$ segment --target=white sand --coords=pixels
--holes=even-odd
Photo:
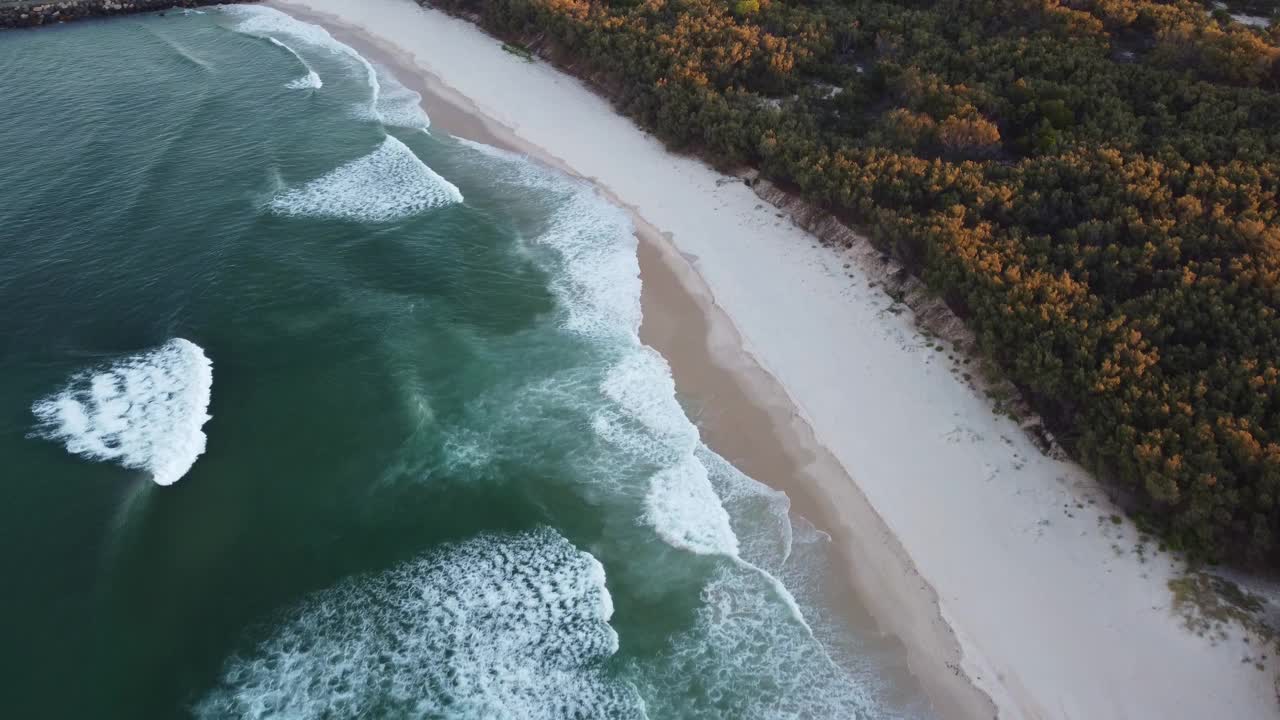
[[[689,159],[675,156],[575,80],[541,63],[524,63],[472,25],[402,0],[291,0],[297,4],[338,18],[395,46],[531,145],[604,186],[662,232],[686,255],[740,331],[747,351],[784,386],[799,412],[849,473],[936,593],[942,614],[962,645],[964,670],[992,697],[1004,718],[1256,718],[1277,713],[1273,666],[1261,672],[1240,661],[1253,650],[1235,640],[1214,644],[1187,631],[1169,609],[1172,562],[1163,557],[1138,559],[1134,530],[1099,520],[1113,513],[1089,476],[1073,465],[1045,459],[1011,422],[994,416],[988,402],[953,376],[944,354],[926,350],[908,315],[888,312],[889,301],[834,252],[817,247],[812,237],[779,218],[744,185]],[[925,674],[930,658],[940,663],[946,649],[924,646],[928,633],[900,632],[914,656],[913,669]],[[855,548],[870,568],[884,565],[889,549],[871,546]],[[890,628],[929,623],[926,617],[882,618]],[[827,488],[826,497],[839,498],[857,488]]]

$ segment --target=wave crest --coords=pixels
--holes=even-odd
[[[375,577],[347,582],[309,598],[250,656],[233,658],[225,667],[220,686],[195,708],[199,718],[458,717],[515,718],[534,720],[644,718],[643,705],[631,685],[608,678],[601,663],[617,651],[619,639],[608,623],[613,610],[601,564],[553,531],[545,529],[514,536],[484,536],[435,552]]]
[[[361,111],[361,116],[389,126],[419,129],[427,129],[430,125],[430,120],[422,105],[422,98],[420,94],[404,86],[388,71],[378,66],[372,66],[368,72],[372,88],[372,98],[369,106]]]
[[[310,65],[298,52],[288,45],[273,37],[268,37],[269,41],[277,46],[282,48],[291,54],[307,71],[307,75],[286,83],[286,88],[291,89],[320,89],[323,85],[321,78]]]
[[[286,88],[291,89],[319,89],[324,85],[319,75],[313,71],[309,71],[307,75],[296,79],[286,83]]]
[[[270,201],[271,209],[281,215],[336,218],[370,222],[384,222],[398,220],[432,208],[462,201],[463,197],[459,189],[420,160],[406,144],[388,135],[375,150],[297,188],[283,191]]]
[[[239,20],[234,30],[242,33],[267,38],[282,45],[273,35],[285,35],[344,57],[355,63],[364,74],[370,90],[370,97],[367,107],[361,109],[360,115],[385,125],[424,129],[430,126],[429,118],[421,106],[421,96],[399,84],[386,72],[381,73],[365,58],[354,49],[332,37],[325,29],[296,19],[274,8],[249,5],[228,5],[221,10]]]
[[[84,371],[72,376],[62,391],[37,401],[31,408],[38,421],[33,436],[63,442],[67,451],[96,461],[114,461],[125,467],[149,472],[157,484],[170,485],[184,476],[207,447],[202,427],[210,418],[207,411],[211,396],[212,364],[199,346],[179,337],[149,352],[127,357],[102,368]]]

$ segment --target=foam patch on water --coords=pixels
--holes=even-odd
[[[228,661],[218,687],[195,708],[198,718],[269,718],[442,717],[548,720],[644,718],[643,704],[630,684],[608,677],[603,664],[618,648],[618,637],[608,623],[613,610],[601,564],[549,529],[512,536],[483,536],[430,554],[372,578],[350,581],[312,597],[290,614],[254,652]]]
[[[718,554],[738,558],[739,544],[727,513],[710,481],[706,468],[695,452],[701,445],[698,431],[685,415],[675,396],[675,386],[667,363],[661,355],[637,342],[637,346],[609,369],[601,386],[602,393],[613,402],[602,407],[593,418],[593,429],[613,444],[629,453],[663,466],[650,479],[644,502],[644,519],[669,545],[698,554]]]
[[[699,554],[721,554],[737,558],[738,542],[726,512],[709,479],[706,468],[695,453],[701,445],[697,429],[686,417],[675,397],[674,382],[665,359],[651,348],[638,345],[610,368],[601,386],[602,393],[611,401],[595,413],[593,427],[597,433],[628,453],[663,467],[651,476],[645,499],[644,518],[669,545]]]
[[[608,401],[593,416],[592,429],[620,450],[657,466],[644,497],[644,520],[670,545],[693,553],[737,556],[737,543],[727,515],[695,453],[700,437],[676,400],[674,383],[664,357],[640,343],[638,333],[641,319],[639,274],[634,229],[626,214],[583,183],[574,182],[519,155],[465,140],[459,143],[496,162],[495,167],[504,181],[534,187],[562,195],[548,227],[534,242],[555,251],[561,261],[551,284],[562,303],[565,330],[614,345],[621,351],[599,388]]]
[[[305,76],[286,83],[286,87],[290,89],[322,89],[323,83],[319,75],[315,72],[307,61],[291,47],[273,37],[267,38],[274,44],[282,48],[291,54],[304,68],[308,72]]]
[[[785,493],[770,488],[744,474],[723,458],[705,446],[700,446],[694,453],[706,469],[710,483],[730,518],[730,523],[739,541],[740,557],[772,574],[781,574],[792,553],[794,530],[790,516],[790,500]]]
[[[313,71],[309,71],[307,75],[296,79],[286,83],[286,88],[291,89],[322,89],[323,83],[319,75]]]
[[[704,587],[693,628],[672,638],[666,650],[643,664],[633,663],[630,674],[654,717],[692,717],[731,720],[750,718],[757,720],[807,720],[811,718],[889,718],[894,716],[878,706],[850,676],[831,662],[805,626],[795,621],[787,607],[773,602],[769,576],[725,562]]]
[[[389,71],[374,65],[375,90],[370,106],[361,110],[360,115],[388,126],[424,129],[430,127],[430,120],[423,108],[421,95],[405,87]]]
[[[829,708],[846,707],[841,716],[863,716],[852,709],[875,708],[865,716],[887,719],[933,717],[926,704],[913,707],[888,699],[893,690],[886,684],[882,670],[887,664],[901,662],[881,647],[871,648],[848,626],[845,618],[829,605],[844,590],[835,588],[831,570],[840,560],[834,553],[830,537],[801,517],[791,517],[788,496],[749,477],[704,445],[697,451],[726,510],[740,542],[741,566],[723,570],[722,578],[742,572],[757,572],[783,601],[782,606],[790,610],[792,629],[780,631],[786,639],[772,642],[798,661],[795,672],[806,673],[814,682],[807,692],[828,697],[823,703],[807,705],[813,698],[786,701],[805,711],[773,714],[778,717],[821,717]],[[783,683],[780,692],[804,692],[795,683]],[[692,652],[677,642],[671,651],[680,655]],[[741,575],[738,580],[745,587],[760,583]],[[748,628],[742,618],[737,632],[753,634]],[[692,634],[680,642],[694,642]],[[766,701],[762,698],[754,701],[758,707]],[[755,670],[745,674],[754,678]],[[702,617],[704,625],[711,617]]]
[[[639,342],[639,287],[633,231],[625,214],[613,215],[612,226],[595,219],[617,209],[588,188],[564,179],[517,154],[466,141],[458,143],[489,159],[501,181],[561,195],[549,228],[532,240],[534,245],[554,249],[560,261],[549,268],[562,310],[562,327],[604,349],[608,364],[598,385],[600,397],[590,402],[593,432],[616,450],[598,472],[625,475],[630,468],[654,468],[641,498],[642,520],[669,546],[714,559],[715,575],[704,588],[694,627],[675,637],[662,656],[632,667],[654,717],[785,718],[884,716],[866,694],[867,683],[833,660],[804,614],[813,607],[796,599],[779,576],[797,577],[793,532],[787,497],[752,480],[705,446],[678,401],[667,360]],[[612,480],[600,479],[592,482],[609,486]]]
[[[201,428],[210,418],[207,411],[211,396],[212,364],[200,347],[182,338],[171,340],[157,349],[118,360],[110,365],[74,374],[62,390],[35,403],[31,409],[39,422],[32,435],[64,443],[69,452],[94,460],[115,462],[125,467],[149,472],[156,484],[169,485],[183,477],[206,448],[206,437]]]
[[[487,157],[516,165],[525,162],[531,162],[527,156],[509,151],[490,145],[455,136],[453,139],[459,144]],[[531,168],[529,173],[516,173],[521,175],[528,174],[531,178],[543,174],[538,172],[536,168]]]
[[[463,139],[457,139],[460,144],[489,159],[497,182],[544,191],[558,199],[548,227],[532,241],[535,245],[554,251],[561,259],[552,280],[552,289],[560,299],[564,310],[562,324],[572,333],[603,340],[612,339],[636,345],[641,318],[639,265],[636,256],[637,244],[632,223],[626,213],[600,196],[591,186],[546,168],[520,155]]]
[[[700,442],[698,431],[687,419],[675,398],[675,386],[665,359],[651,348],[640,346],[610,367],[601,386],[602,393],[613,402],[600,408],[593,417],[593,429],[615,445],[641,458],[665,465],[679,463],[691,455]]]
[[[718,554],[734,557],[738,555],[738,540],[730,525],[729,517],[708,480],[705,466],[691,455],[674,465],[658,472],[651,478],[650,487],[645,499],[645,519],[669,545],[699,554]]]
[[[414,128],[425,128],[429,126],[429,118],[421,106],[421,96],[398,83],[389,73],[378,71],[375,66],[351,47],[333,38],[331,34],[319,26],[303,22],[273,8],[254,5],[231,5],[222,7],[222,11],[239,20],[235,28],[239,32],[275,40],[274,35],[287,36],[346,58],[355,64],[363,74],[370,90],[369,102],[359,110],[360,116],[374,120],[385,125]]]
[[[300,21],[279,10],[259,5],[232,5],[219,6],[219,11],[238,21],[234,28],[238,32],[265,38],[281,35],[295,39],[314,47],[320,48],[364,62],[355,50],[335,39],[322,27]]]
[[[451,472],[468,471],[473,473],[494,461],[494,451],[491,440],[473,429],[460,427],[446,433],[444,444],[445,462],[446,470]]]
[[[337,218],[368,222],[384,222],[402,219],[431,208],[461,202],[463,198],[460,190],[421,161],[408,146],[394,137],[388,135],[374,151],[300,187],[279,193],[270,201],[271,210],[283,215]]]

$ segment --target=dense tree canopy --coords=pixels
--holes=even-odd
[[[988,352],[1059,427],[1080,459],[1119,488],[1176,543],[1210,557],[1273,563],[1280,557],[1280,247],[1280,30],[1248,26],[1189,0],[438,0],[434,4],[476,15],[492,32],[531,43],[607,92],[621,109],[674,145],[725,163],[747,163],[868,229],[968,319]],[[1238,0],[1231,11],[1268,14],[1278,3],[1273,0]]]

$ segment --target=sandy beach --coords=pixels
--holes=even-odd
[[[1115,511],[1092,479],[1077,466],[1044,457],[1013,422],[994,413],[989,402],[956,376],[955,367],[857,267],[778,215],[741,182],[692,159],[673,155],[576,80],[540,62],[526,62],[468,23],[404,0],[302,0],[272,5],[324,26],[422,92],[434,126],[456,135],[513,149],[596,183],[606,195],[632,212],[638,229],[645,319],[641,337],[668,358],[680,393],[708,444],[748,474],[787,493],[797,512],[833,536],[846,569],[848,596],[834,600],[857,623],[883,634],[883,652],[907,693],[919,686],[942,718],[1146,718],[1265,717],[1277,713],[1273,658],[1262,672],[1240,661],[1251,649],[1234,636],[1220,641],[1190,633],[1173,611],[1167,583],[1179,570],[1173,558],[1137,550],[1139,534],[1127,523],[1112,523]]]

